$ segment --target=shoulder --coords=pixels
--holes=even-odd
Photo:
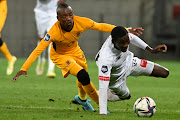
[[[86,17],[74,16],[74,21],[80,24],[82,24],[88,27],[91,27],[94,23],[94,21],[89,18]]]
[[[74,19],[77,20],[83,20],[92,21],[90,18],[77,16],[75,14]]]
[[[50,34],[48,35],[52,38],[54,38],[58,35],[56,34],[59,34],[60,28],[60,24],[58,20],[51,28],[47,34]]]
[[[57,33],[59,31],[60,27],[60,22],[58,21],[51,27],[52,28],[48,31],[52,33]]]

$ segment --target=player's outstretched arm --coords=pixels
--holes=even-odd
[[[13,78],[14,83],[19,77],[21,75],[25,75],[23,76],[27,77],[27,71],[21,71],[23,70],[19,71]]]
[[[162,52],[166,52],[167,50],[167,46],[163,44],[164,45],[159,45],[155,48],[154,49],[148,46],[146,48],[149,52],[157,54],[156,53]]]
[[[140,36],[140,35],[144,33],[141,33],[145,30],[144,29],[140,27],[131,27],[127,28],[128,31],[129,32],[135,35]]]

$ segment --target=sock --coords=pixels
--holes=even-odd
[[[0,50],[4,56],[5,56],[8,61],[11,61],[13,58],[7,47],[6,43],[4,41],[1,47],[0,45]]]
[[[99,98],[98,100],[99,96],[95,87],[93,83],[91,81],[90,84],[83,86],[82,87],[84,90],[95,103],[99,106]]]
[[[78,92],[79,90],[78,94],[79,92],[79,98],[82,100],[86,100],[87,99],[87,95],[85,91],[83,90],[82,85],[77,79]]]

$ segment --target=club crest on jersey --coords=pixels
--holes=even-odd
[[[80,31],[76,33],[75,36],[78,37],[80,36],[82,32],[80,32]]]
[[[49,41],[51,37],[49,34],[46,34],[44,38],[44,41]]]
[[[105,73],[108,71],[108,67],[104,65],[103,65],[101,69],[102,72]]]

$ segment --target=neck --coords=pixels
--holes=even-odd
[[[64,31],[69,32],[71,31],[74,25],[74,22],[72,26],[65,26],[61,25],[61,27]]]

